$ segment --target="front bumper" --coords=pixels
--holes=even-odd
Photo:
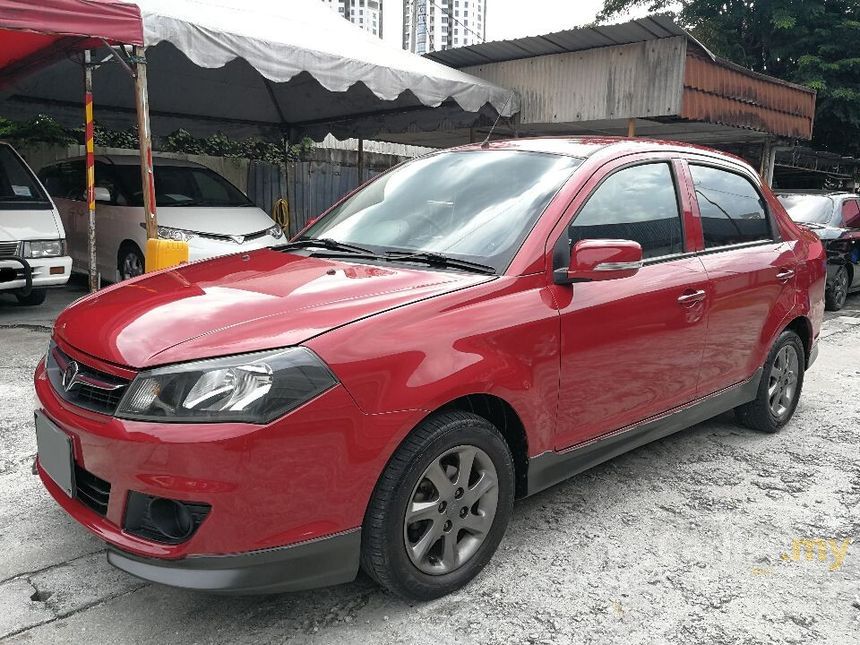
[[[35,374],[36,394],[43,414],[72,440],[74,464],[111,485],[104,515],[63,492],[36,462],[45,489],[72,517],[111,547],[110,561],[134,575],[165,584],[227,592],[252,593],[333,584],[353,579],[358,566],[357,547],[343,544],[356,539],[373,488],[393,449],[423,413],[413,411],[367,416],[340,384],[267,426],[234,423],[216,424],[159,424],[123,420],[78,408],[56,395],[40,363]],[[124,528],[129,495],[132,491],[151,496],[211,505],[211,511],[187,541],[170,544],[146,539]],[[93,359],[64,345],[63,350],[79,363],[93,365]],[[351,539],[337,537],[357,533]]]
[[[30,259],[25,260],[30,269],[31,285],[32,289],[61,286],[68,282],[71,272],[72,261],[69,256],[62,257]],[[25,289],[27,285],[25,270],[20,261],[9,259],[0,259],[0,270],[4,274],[14,271],[16,276],[12,279],[0,281],[0,290],[16,290]],[[51,274],[51,268],[62,268],[62,273]]]
[[[143,558],[112,549],[108,551],[107,560],[117,568],[144,580],[187,589],[235,594],[260,594],[298,591],[350,582],[357,576],[360,558],[360,529],[356,529],[329,537],[284,547],[234,555],[214,556],[193,556],[177,561],[171,561]]]

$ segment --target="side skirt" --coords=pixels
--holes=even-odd
[[[682,407],[573,447],[562,452],[547,451],[530,459],[528,475],[528,495],[532,495],[599,464],[639,447],[677,432],[754,400],[757,395],[763,368],[759,368],[750,379],[720,391]]]

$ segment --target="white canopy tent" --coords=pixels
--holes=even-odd
[[[150,113],[153,133],[165,135],[181,127],[201,136],[218,130],[234,136],[262,136],[269,139],[308,136],[319,139],[329,132],[338,137],[384,137],[386,132],[430,131],[487,124],[499,114],[506,117],[519,111],[519,99],[514,93],[483,80],[388,45],[345,20],[316,0],[134,0],[142,15],[148,72]],[[0,113],[16,119],[39,113],[49,114],[70,125],[81,123],[81,75],[76,62],[67,59],[30,75],[2,92]],[[101,65],[94,73],[96,120],[106,127],[123,128],[135,123],[133,81],[120,64]],[[107,56],[108,50],[94,54],[96,62]]]

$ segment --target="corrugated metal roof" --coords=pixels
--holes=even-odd
[[[812,89],[781,82],[777,79],[754,73],[737,66],[729,66],[723,61],[688,54],[686,63],[681,114],[682,118],[747,128],[793,138],[811,139],[814,118],[816,95]]]
[[[425,57],[455,68],[459,68],[496,62],[578,51],[608,46],[628,44],[683,35],[698,44],[690,35],[667,15],[655,15],[645,18],[618,24],[576,28],[544,35],[488,42],[471,46],[437,51],[426,54]]]

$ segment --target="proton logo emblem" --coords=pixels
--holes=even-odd
[[[237,244],[242,244],[244,241],[245,237],[241,235],[237,235],[235,236],[231,236],[232,241]]]
[[[78,384],[78,380],[77,379],[79,371],[79,366],[75,361],[71,361],[67,366],[63,372],[61,381],[64,391],[69,392],[74,386]]]

